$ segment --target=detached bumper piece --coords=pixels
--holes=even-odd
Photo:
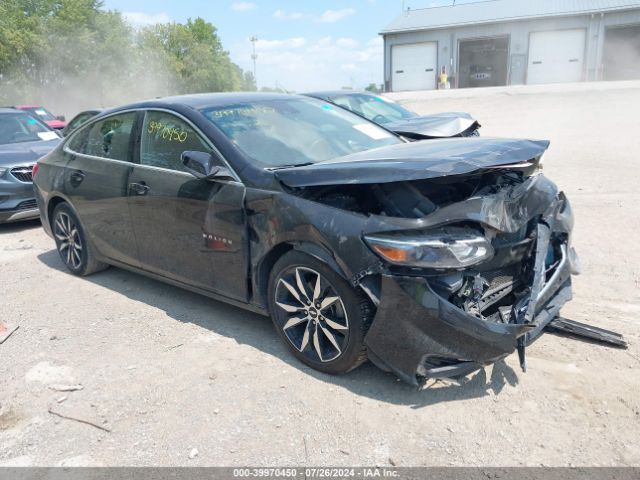
[[[550,332],[556,332],[616,347],[625,349],[629,346],[621,334],[560,317],[555,319],[547,325],[546,330]]]

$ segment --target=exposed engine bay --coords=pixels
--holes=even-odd
[[[477,172],[471,175],[444,177],[433,179],[365,185],[346,185],[306,188],[302,193],[306,198],[337,208],[363,214],[419,219],[427,216],[442,208],[476,197],[482,197],[495,194],[507,188],[521,184],[530,177],[531,167],[523,169],[494,169]],[[434,272],[425,272],[434,291],[458,307],[477,317],[488,321],[509,323],[512,307],[525,292],[519,291],[534,280],[530,262],[522,261],[532,254],[535,238],[535,221],[514,233],[504,233],[470,222],[460,222],[456,227],[474,230],[490,238],[497,253],[517,247],[519,254],[484,267],[439,275]],[[567,238],[554,240],[555,246],[550,249],[545,265],[547,278],[551,276],[561,257],[559,246]],[[391,267],[391,271],[402,273],[402,269]],[[500,263],[499,268],[495,268],[495,263]]]
[[[338,185],[305,188],[299,193],[305,198],[337,208],[363,214],[369,214],[407,218],[422,218],[445,206],[464,201],[474,196],[482,196],[495,193],[506,187],[522,183],[528,177],[526,172],[509,169],[496,169],[476,173],[472,175],[443,177],[433,179],[376,184]]]

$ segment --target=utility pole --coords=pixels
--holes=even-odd
[[[251,36],[250,41],[252,42],[253,48],[253,52],[251,56],[251,57],[253,61],[253,70],[254,80],[256,84],[256,89],[257,87],[257,71],[256,64],[258,56],[256,52],[256,43],[259,39],[255,36]]]

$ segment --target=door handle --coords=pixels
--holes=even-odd
[[[135,195],[137,195],[142,196],[147,194],[149,190],[149,188],[144,181],[139,182],[131,183],[130,182],[129,187],[131,192]]]
[[[76,170],[71,173],[70,178],[72,185],[77,186],[84,180],[85,176],[84,172],[80,170]]]

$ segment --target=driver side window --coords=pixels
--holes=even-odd
[[[184,151],[195,151],[211,153],[212,149],[208,146],[191,126],[181,119],[169,113],[158,111],[148,111],[145,116],[142,132],[140,152],[140,164],[185,172],[187,172],[181,160],[181,156]]]

